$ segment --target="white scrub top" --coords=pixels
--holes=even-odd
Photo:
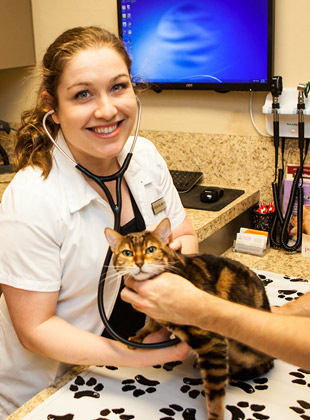
[[[71,324],[100,336],[104,328],[97,307],[97,287],[102,266],[108,247],[104,233],[105,226],[113,227],[114,217],[109,205],[88,184],[78,169],[55,148],[53,154],[53,168],[45,181],[42,177],[40,169],[28,167],[18,172],[4,193],[0,207],[0,283],[27,290],[45,292],[59,291],[59,295],[56,314]],[[31,353],[22,347],[14,331],[3,294],[0,298],[0,420],[6,416],[47,386],[68,369],[68,365]],[[169,217],[173,229],[184,221],[185,213],[178,194],[174,187],[166,164],[152,143],[144,138],[138,137],[133,156],[125,176],[126,180],[147,226],[158,223],[165,217]],[[104,295],[105,309],[108,316],[111,314],[121,281],[109,281],[109,277],[114,278],[112,267],[107,276]],[[164,209],[155,215],[151,205],[161,199],[165,199]],[[58,144],[68,155],[72,156],[61,133],[57,137]],[[121,164],[133,143],[130,137],[119,158]]]

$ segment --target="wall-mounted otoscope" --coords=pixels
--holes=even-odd
[[[282,76],[276,76],[274,77],[273,77],[271,86],[272,100],[273,123],[274,139],[274,143],[277,148],[279,145],[279,107],[280,109],[279,96],[282,94],[283,88]]]
[[[282,169],[277,170],[278,162],[279,132],[279,113],[281,113],[279,99],[280,83],[278,89],[276,79],[274,85],[272,92],[273,98],[272,106],[275,154],[275,164],[276,170],[275,179],[272,185],[276,211],[276,215],[272,226],[270,239],[273,246],[280,247],[288,251],[294,252],[300,248],[302,240],[303,203],[304,198],[303,191],[303,171],[304,161],[308,151],[308,144],[310,140],[306,139],[306,148],[305,146],[305,125],[304,121],[305,107],[305,99],[308,95],[309,87],[309,83],[304,84],[300,83],[297,87],[298,96],[297,101],[297,108],[294,113],[298,115],[298,144],[300,155],[299,167],[294,178],[286,211],[283,216],[280,205],[280,194],[282,186],[282,182],[284,173],[284,163],[283,159],[285,144],[285,138],[282,138]],[[290,222],[296,197],[297,197],[297,237],[296,241],[293,245],[289,245],[289,238],[288,229]],[[278,221],[280,224],[280,241],[276,240],[277,229],[276,228]]]
[[[272,80],[271,88],[272,100],[273,125],[273,131],[275,151],[275,167],[276,171],[275,176],[275,181],[277,177],[278,159],[279,136],[280,127],[279,126],[279,110],[280,106],[279,97],[282,94],[283,88],[282,76],[275,76]]]
[[[298,84],[297,88],[298,94],[298,102],[297,106],[298,120],[298,130],[299,136],[298,134],[299,142],[299,149],[303,151],[304,145],[305,131],[304,124],[304,120],[305,100],[305,96],[307,96],[307,90],[306,92],[307,84]]]
[[[280,138],[279,115],[279,111],[280,107],[279,96],[282,94],[283,88],[282,76],[275,76],[272,80],[271,88],[272,100],[273,128],[273,133],[275,153],[275,176],[272,185],[273,196],[276,210],[276,212],[271,229],[270,234],[270,240],[272,245],[276,247],[280,247],[281,243],[276,239],[277,233],[277,227],[279,222],[281,230],[283,223],[283,216],[281,210],[280,201],[280,197],[282,185],[284,170],[283,153],[284,143],[285,139],[282,139],[282,168],[278,168],[278,162],[279,150]]]

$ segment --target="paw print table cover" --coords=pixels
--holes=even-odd
[[[191,354],[186,361],[145,368],[119,368],[110,366],[92,367],[86,370],[63,387],[30,413],[23,418],[26,420],[131,420],[206,420],[207,416],[202,381],[199,370],[194,367],[194,358]],[[310,420],[310,372],[276,359],[274,368],[265,376],[246,382],[236,380],[228,384],[225,400],[225,420],[300,420]],[[310,290],[310,281],[263,271],[255,270],[264,283],[272,305],[281,305],[302,295]]]

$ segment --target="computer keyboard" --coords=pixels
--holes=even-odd
[[[195,184],[202,178],[203,174],[202,172],[196,171],[171,170],[170,171],[172,178],[175,186],[179,193],[184,193],[190,191]]]

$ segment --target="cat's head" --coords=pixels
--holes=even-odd
[[[132,233],[124,236],[110,228],[105,228],[105,235],[113,253],[114,253],[113,262],[116,269],[121,275],[129,275],[138,280],[144,280],[159,274],[164,271],[168,263],[168,255],[170,251],[169,245],[169,241],[171,233],[171,225],[169,219],[165,217],[153,231],[145,231],[136,233]]]

